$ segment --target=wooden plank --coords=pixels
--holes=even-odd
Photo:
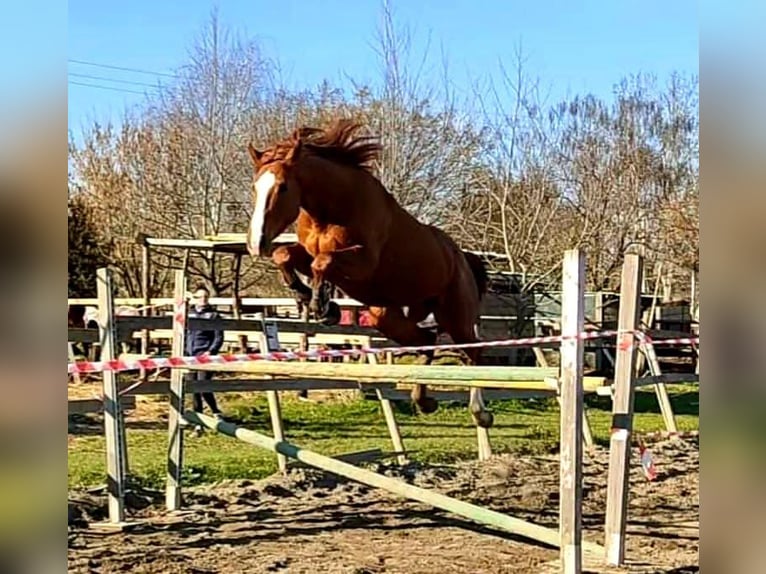
[[[660,383],[670,384],[683,383],[699,383],[699,375],[695,373],[665,373],[663,374],[636,378],[634,382],[634,387],[653,385]]]
[[[184,369],[176,368],[171,371],[169,410],[168,425],[168,436],[169,440],[166,482],[166,510],[179,510],[181,506],[181,479],[183,463],[183,429],[182,425],[185,391],[184,387],[185,373]],[[186,298],[187,284],[184,270],[175,270],[175,305],[173,321],[173,331],[172,352],[173,356],[182,356],[184,352],[188,310],[188,303]]]
[[[238,331],[256,333],[260,331],[260,325],[256,319],[245,318],[237,319],[224,318],[214,319],[205,319],[191,318],[189,322],[189,329],[218,329],[228,331]],[[154,330],[171,328],[173,317],[165,316],[144,317],[138,316],[123,316],[117,317],[118,329],[120,336],[147,328]],[[380,333],[371,328],[349,325],[326,325],[315,323],[309,323],[308,335],[312,336],[316,334],[352,335],[373,336]],[[298,320],[280,319],[269,319],[275,323],[281,332],[306,332],[306,324]]]
[[[629,486],[630,449],[633,421],[634,399],[634,369],[637,352],[637,347],[633,333],[638,329],[641,311],[639,290],[643,274],[643,260],[638,254],[626,254],[622,271],[620,302],[618,322],[618,344],[616,358],[612,424],[610,443],[610,456],[608,478],[605,531],[606,561],[612,565],[623,565],[625,558],[625,539]]]
[[[557,396],[557,391],[553,390],[528,390],[522,389],[518,390],[508,389],[510,390],[483,389],[483,397],[485,401],[540,398],[551,398]],[[440,402],[453,402],[467,404],[469,400],[469,391],[465,390],[445,391],[435,390],[429,392],[429,396]],[[391,401],[402,402],[411,402],[411,397],[409,391],[403,389],[389,388],[378,389],[381,396]],[[376,400],[377,394],[373,395],[369,395],[369,399]]]
[[[230,379],[194,380],[185,382],[184,389],[186,394],[198,392],[234,393],[275,391],[332,390],[358,390],[362,388],[358,381],[348,380],[304,379]],[[170,393],[170,383],[166,381],[153,381],[141,385],[127,391],[125,395],[164,395]],[[393,388],[396,384],[389,381],[366,385],[370,388]],[[127,383],[121,386],[127,389],[129,385]]]
[[[76,399],[68,399],[68,415],[78,414],[99,413],[104,411],[104,401],[96,398],[80,398]],[[136,400],[134,396],[121,396],[119,401],[121,410],[123,411],[136,408]]]
[[[667,431],[673,433],[677,432],[678,430],[675,418],[667,389],[663,381],[659,381],[653,385],[660,409]],[[656,377],[661,376],[661,369],[653,345],[648,341],[643,341],[642,350],[649,366],[651,375]]]
[[[109,523],[118,524],[125,522],[125,448],[123,426],[124,422],[118,392],[117,373],[105,370],[102,374],[103,380],[103,404],[106,453],[107,487]],[[99,268],[97,272],[97,289],[99,305],[99,320],[101,331],[101,361],[111,360],[117,356],[113,308],[113,288],[110,268]]]
[[[281,307],[292,308],[296,307],[295,299],[289,297],[243,297],[241,300],[242,305],[246,307]],[[115,304],[120,305],[143,305],[143,297],[124,297],[120,298],[115,298]],[[233,297],[212,297],[208,300],[212,306],[229,306],[233,305]],[[174,299],[170,297],[152,297],[149,304],[153,306],[165,306],[172,307]],[[343,298],[336,298],[332,300],[342,307],[362,307],[363,304],[353,299]],[[73,305],[77,304],[86,305],[97,305],[98,302],[96,298],[68,298],[68,305]]]
[[[368,372],[374,365],[339,363],[320,363],[316,362],[296,363],[282,363],[261,361],[250,363],[238,363],[195,365],[189,365],[182,368],[193,370],[203,370],[223,373],[227,372],[274,376],[293,376],[299,378],[355,381],[361,386],[377,385],[383,382],[409,384],[417,382],[435,387],[476,387],[484,389],[550,390],[558,389],[558,376],[542,377],[538,380],[524,379],[525,373],[517,369],[536,369],[532,367],[443,367],[420,365],[391,365],[396,371],[392,373],[383,371]],[[583,383],[585,392],[597,392],[608,380],[604,377],[584,377]],[[482,379],[472,376],[472,369],[499,369],[501,373],[485,371],[484,375],[491,374],[493,379]],[[441,375],[444,369],[462,369],[458,376],[446,378]],[[508,380],[503,380],[500,375],[505,368],[511,373]],[[291,366],[299,367],[292,371]]]
[[[561,333],[563,337],[573,337],[561,341],[561,369],[560,458],[560,491],[559,520],[561,541],[559,550],[563,574],[580,574],[582,570],[582,468],[583,446],[583,374],[584,346],[578,335],[584,331],[584,304],[585,256],[581,250],[566,250],[563,263],[563,280]]]
[[[290,378],[261,378],[194,380],[185,382],[184,387],[186,393],[201,392],[261,392],[270,390],[285,391],[319,390],[366,390],[383,389],[385,397],[391,400],[410,400],[409,390],[403,389],[395,390],[397,383],[389,381],[368,381],[362,382],[351,379],[302,378],[295,379]],[[544,382],[538,381],[518,382],[519,388],[492,389],[493,381],[481,382],[485,400],[498,400],[540,398],[557,396],[557,385],[556,381]],[[164,395],[170,393],[170,385],[168,381],[158,380],[148,382],[131,389],[133,382],[120,382],[119,389],[127,396],[150,395]],[[596,377],[585,377],[585,391],[611,395],[611,387],[604,384],[606,378]],[[468,390],[436,390],[431,392],[437,400],[452,401],[467,401]],[[461,386],[459,381],[449,386]]]
[[[71,326],[68,330],[68,342],[77,343],[99,343],[100,341],[99,329],[81,328],[72,328]]]
[[[550,388],[544,381],[547,377],[558,377],[558,368],[502,366],[498,367],[453,365],[417,365],[411,364],[383,365],[331,363],[307,361],[303,363],[267,361],[253,361],[249,362],[218,364],[192,365],[185,367],[194,370],[209,370],[223,372],[235,372],[265,375],[284,375],[302,377],[312,377],[353,379],[361,381],[370,380],[382,380],[414,383],[426,380],[431,384],[447,385],[451,381],[461,381],[461,386],[467,381],[481,381],[481,384],[469,385],[478,387],[493,386],[499,388],[514,387],[516,382],[524,381],[528,383],[538,381],[536,388]]]
[[[349,345],[358,344],[362,341],[372,339],[376,342],[376,347],[389,346],[397,346],[392,342],[380,336],[371,336],[369,332],[362,334],[322,333],[310,336],[302,332],[285,331],[280,334],[280,343],[282,348],[299,347],[303,338],[309,342],[309,346],[326,344],[331,345]],[[241,336],[256,334],[260,331],[248,330],[224,330],[224,343],[239,343]],[[150,338],[155,340],[160,339],[172,340],[172,329],[152,329],[150,333]],[[126,341],[141,338],[141,331],[133,331],[132,333],[126,332],[121,332],[121,337]],[[487,351],[502,351],[502,349],[487,349]]]
[[[389,477],[304,449],[286,442],[279,442],[263,434],[223,421],[218,421],[206,415],[187,411],[185,417],[190,424],[201,424],[213,430],[255,446],[283,454],[312,466],[367,485],[389,491],[397,495],[442,509],[465,518],[557,547],[559,543],[559,534],[557,530],[538,525],[469,503]],[[585,543],[596,551],[604,551],[598,544]]]
[[[310,337],[321,335],[346,335],[352,337],[378,337],[383,338],[380,332],[370,327],[354,325],[325,325],[311,322],[306,323],[298,319],[270,318],[277,326],[282,333],[305,333]],[[171,328],[172,319],[168,316],[155,316],[151,317],[133,316],[122,316],[117,318],[118,326],[118,336],[125,338],[133,336],[126,334],[138,331],[142,331],[146,328],[155,331],[167,330]],[[259,332],[259,326],[256,320],[249,318],[220,318],[218,319],[190,319],[189,328],[194,329],[204,326],[213,329],[220,329],[226,331],[236,331],[240,334]],[[491,333],[493,339],[504,338],[497,336],[498,328],[491,320],[480,321],[480,330],[482,334]],[[548,347],[554,347],[558,344],[552,343]],[[507,328],[501,330],[507,333]]]

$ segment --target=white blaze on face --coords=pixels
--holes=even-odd
[[[276,182],[274,174],[270,171],[266,171],[257,179],[254,185],[255,191],[255,205],[249,232],[249,239],[251,252],[258,254],[263,231],[266,207],[269,195]]]

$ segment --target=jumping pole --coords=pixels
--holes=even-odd
[[[370,486],[382,489],[415,501],[421,502],[486,525],[542,542],[554,547],[559,547],[559,531],[544,527],[438,493],[403,482],[398,479],[385,476],[330,457],[325,456],[283,441],[278,441],[268,436],[225,421],[219,421],[207,415],[189,411],[184,415],[188,423],[200,425],[255,446],[281,454],[309,465]],[[603,552],[603,548],[594,543],[584,542],[583,546],[595,552]]]

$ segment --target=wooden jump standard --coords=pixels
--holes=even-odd
[[[583,340],[574,338],[561,345],[562,364],[560,401],[561,405],[560,531],[543,527],[362,469],[348,463],[300,448],[285,441],[282,432],[276,391],[269,391],[272,422],[274,438],[196,413],[183,411],[184,382],[181,373],[190,367],[174,368],[170,386],[169,447],[166,504],[170,511],[181,507],[181,477],[183,446],[182,426],[199,424],[248,443],[276,452],[284,469],[284,459],[289,457],[318,468],[434,506],[481,523],[486,524],[560,548],[561,571],[574,574],[582,572],[582,550],[603,554],[604,548],[594,543],[583,543],[581,534],[582,478],[583,357],[584,349]],[[428,380],[431,385],[506,388],[529,381],[532,370],[541,378],[557,377],[556,369],[527,369],[523,374],[506,367],[455,366],[445,367],[410,365],[358,365],[300,362],[281,363],[264,361],[239,364],[199,366],[194,368],[213,370],[235,370],[270,375],[281,375],[348,378],[351,374],[362,384],[380,379],[407,382]],[[573,335],[582,332],[584,311],[584,255],[578,250],[566,251],[564,262],[564,299],[566,306],[562,308],[562,334]],[[186,280],[179,271],[176,284],[176,327],[186,321],[187,304],[183,296]],[[174,350],[182,344],[184,332],[177,328],[174,338]],[[543,387],[551,389],[550,383],[543,381]]]
[[[581,473],[582,451],[579,436],[582,422],[582,389],[602,391],[603,379],[582,376],[582,340],[570,340],[561,345],[561,375],[546,369],[510,367],[435,367],[388,365],[382,378],[387,381],[420,381],[435,386],[479,387],[509,390],[528,389],[558,393],[561,405],[560,526],[558,541],[554,539],[550,530],[399,482],[287,443],[274,425],[275,439],[183,411],[183,393],[209,386],[227,385],[224,381],[185,385],[182,373],[190,367],[174,368],[171,382],[147,391],[171,394],[170,435],[167,498],[167,508],[180,508],[181,498],[182,427],[192,421],[276,452],[279,459],[290,457],[352,479],[383,488],[490,525],[559,546],[562,572],[581,572],[581,551],[605,553],[604,548],[592,543],[581,543]],[[616,370],[606,520],[606,562],[617,565],[624,561],[626,519],[634,388],[643,384],[658,384],[668,376],[636,379],[634,365],[637,346],[619,345]],[[199,366],[214,370],[243,370],[261,375],[265,379],[230,382],[232,390],[244,390],[255,384],[272,395],[278,407],[277,391],[296,385],[301,387],[340,386],[348,389],[350,375],[359,379],[354,384],[376,390],[381,398],[391,383],[380,383],[381,365],[366,365],[257,362],[259,363]],[[117,526],[124,521],[124,478],[127,467],[120,387],[113,372],[105,371],[103,375],[109,506],[109,524]],[[564,288],[566,305],[562,305],[562,335],[582,333],[582,297],[583,259],[578,250],[568,251],[564,261]],[[639,328],[638,288],[642,271],[642,257],[628,254],[623,269],[619,330],[625,334],[620,341],[628,344],[629,334]],[[113,358],[117,338],[113,310],[111,279],[108,268],[98,272],[102,360]],[[186,316],[185,279],[182,271],[176,274],[176,318],[180,317],[180,324],[174,324],[174,354],[181,354]],[[299,370],[302,376],[315,379],[290,380]]]

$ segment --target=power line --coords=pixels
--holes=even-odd
[[[68,74],[69,76],[82,78],[94,80],[99,80],[118,83],[140,86],[156,88],[160,87],[156,84],[153,84],[142,82],[133,81],[107,77],[103,76],[96,76],[92,75],[69,72]]]
[[[135,94],[144,95],[148,92],[144,91],[132,90],[125,88],[120,88],[116,87],[99,85],[80,82],[69,80],[68,83],[74,85],[85,87],[95,88],[125,93],[131,93]]]
[[[159,72],[136,68],[118,66],[74,59],[68,59],[68,62],[89,66],[111,69],[140,73],[150,75],[177,78],[178,76],[174,74]]]

